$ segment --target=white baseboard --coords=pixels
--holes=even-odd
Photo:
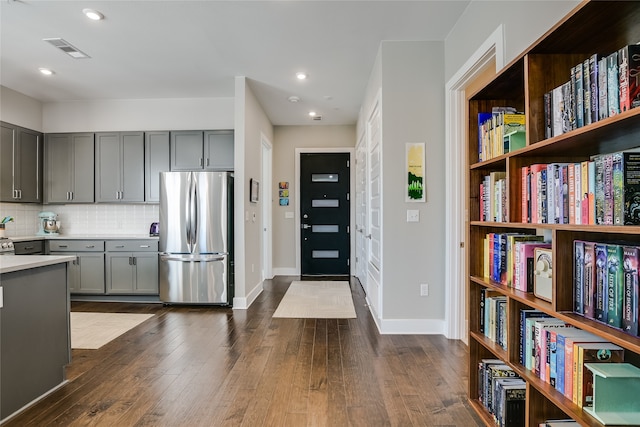
[[[445,327],[445,321],[441,319],[381,319],[367,300],[369,311],[378,329],[379,333],[385,335],[389,334],[402,335],[444,335]]]
[[[299,275],[299,272],[297,272],[296,268],[274,268],[273,267],[272,272],[274,276],[294,276]]]
[[[249,307],[262,292],[263,290],[263,284],[264,283],[260,282],[250,291],[246,297],[234,297],[233,302],[233,309],[248,309]]]

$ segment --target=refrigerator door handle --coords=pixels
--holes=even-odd
[[[186,230],[186,243],[191,254],[193,251],[192,239],[193,215],[193,175],[189,173],[188,180],[187,207]]]
[[[193,262],[203,262],[224,261],[227,254],[203,255],[194,255],[164,254],[160,254],[160,261],[170,261]]]
[[[192,230],[192,240],[191,242],[194,247],[197,242],[199,220],[198,215],[199,203],[199,199],[198,186],[194,179],[193,191],[192,210],[192,219],[193,223]]]

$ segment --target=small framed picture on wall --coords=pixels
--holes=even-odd
[[[250,202],[255,203],[259,202],[259,182],[251,177],[250,182]]]

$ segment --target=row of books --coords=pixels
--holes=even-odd
[[[479,198],[480,204],[480,220],[492,222],[508,222],[507,207],[507,196],[506,173],[496,171],[484,176],[480,186]]]
[[[521,222],[528,223],[583,224],[614,225],[640,225],[640,151],[634,150],[598,155],[589,160],[577,163],[561,163],[535,164],[521,168],[521,185],[522,191]]]
[[[478,390],[479,400],[493,417],[496,424],[501,427],[520,427],[525,425],[526,385],[525,381],[516,374],[512,368],[499,359],[483,359],[479,362],[478,369]]]
[[[572,67],[569,72],[569,80],[563,84],[544,94],[545,137],[550,138],[615,115],[640,105],[640,89],[639,82],[636,76],[640,70],[640,45],[628,45],[608,55],[594,54]]]
[[[610,243],[602,243],[579,240],[575,240],[574,245],[574,266],[573,270],[574,296],[574,311],[590,319],[596,320],[635,336],[639,336],[640,310],[640,292],[638,278],[638,270],[640,250],[639,246]]]
[[[488,233],[483,240],[484,258],[483,274],[484,278],[524,292],[533,292],[535,279],[535,248],[551,249],[551,243],[545,242],[543,236],[529,234],[511,233]]]
[[[512,107],[494,107],[491,112],[482,112],[478,113],[478,161],[484,161],[521,148],[525,147],[525,117],[524,113],[518,112]]]
[[[519,350],[520,364],[563,394],[581,408],[592,406],[593,402],[593,373],[583,365],[586,363],[624,363],[624,349],[598,336],[570,325],[561,320],[534,309],[522,309],[520,313],[520,337]]]

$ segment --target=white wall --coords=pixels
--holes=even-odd
[[[581,2],[577,0],[520,1],[473,0],[467,8],[445,40],[445,81],[449,80],[490,35],[502,24],[504,32],[505,44],[505,50],[504,55],[506,64],[524,51],[576,6]]]
[[[383,319],[444,319],[444,208],[445,204],[444,183],[444,77],[443,72],[444,46],[443,42],[383,42],[381,48],[382,82],[382,112],[383,202]],[[426,203],[405,202],[406,173],[405,164],[405,143],[426,142]],[[420,211],[420,223],[407,223],[406,217],[408,209]],[[420,283],[429,284],[429,297],[420,297]]]
[[[6,87],[0,85],[0,120],[9,123],[33,130],[43,132],[43,107],[41,102]]]
[[[168,130],[189,130],[204,129],[209,130],[234,128],[234,98],[190,98],[188,99],[125,99],[103,100],[83,100],[45,103],[43,107],[43,128],[46,133],[63,132],[133,131]]]
[[[295,230],[295,216],[299,216],[295,209],[295,190],[298,183],[295,174],[295,148],[355,147],[355,126],[330,126],[310,125],[308,126],[276,126],[274,130],[273,151],[273,184],[271,189],[265,189],[264,196],[271,195],[273,202],[273,258],[272,258],[274,274],[295,274],[297,253],[296,253]],[[289,206],[279,206],[278,185],[280,181],[289,182]],[[294,218],[285,218],[285,212],[294,213]]]
[[[261,155],[262,151],[261,136],[264,135],[268,140],[273,141],[273,127],[252,91],[248,80],[244,77],[236,77],[235,88],[236,97],[235,114],[236,118],[235,123],[235,212],[235,279],[236,285],[234,303],[234,308],[247,308],[262,290],[261,274],[262,250],[262,216],[261,203],[252,203],[248,201],[249,195],[248,186],[251,178],[260,180],[262,164]]]

